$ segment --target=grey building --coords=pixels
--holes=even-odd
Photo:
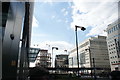
[[[68,55],[66,54],[58,54],[60,55],[56,55],[55,60],[55,67],[58,68],[64,67],[68,67]]]
[[[116,67],[118,67],[120,71],[120,19],[119,19],[114,22],[108,25],[107,30],[107,43],[109,55],[111,69],[112,71],[115,70]]]
[[[83,42],[79,44],[78,50],[79,56],[79,65],[80,67],[91,68],[95,67],[97,68],[101,68],[110,69],[109,59],[107,47],[106,37],[104,36],[95,36],[97,37],[93,37],[89,38]],[[69,67],[73,67],[73,68],[78,66],[77,61],[77,55],[76,48],[74,48],[70,51],[69,56]],[[89,72],[91,72],[90,70]]]

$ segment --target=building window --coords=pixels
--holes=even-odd
[[[119,22],[118,27],[120,30],[120,24]]]

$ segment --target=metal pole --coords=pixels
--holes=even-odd
[[[24,78],[24,68],[23,70],[24,66],[25,58],[25,54],[28,54],[26,52],[26,48],[28,45],[26,47],[26,42],[28,37],[26,36],[28,36],[27,31],[28,33],[29,23],[29,10],[30,6],[29,2],[26,2],[25,5],[25,16],[24,25],[23,32],[22,36],[23,34],[22,41],[21,51],[20,58],[20,62],[19,66],[20,66],[18,79],[21,80],[25,79]]]
[[[52,69],[53,67],[53,47],[52,49]]]
[[[73,56],[72,58],[72,69],[73,67]]]
[[[89,46],[88,50],[89,50],[90,57],[90,61],[91,73],[91,77],[92,75],[92,65],[91,54],[91,50]]]
[[[78,47],[77,34],[77,27],[75,27],[76,37],[76,44],[77,54],[77,58],[78,70],[78,77],[79,75],[79,58],[78,51]]]
[[[95,67],[95,60],[96,59],[92,58],[93,59],[93,63],[94,71],[94,80],[96,80],[96,76]]]

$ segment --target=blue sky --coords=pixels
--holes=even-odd
[[[36,2],[34,8],[34,18],[37,24],[38,25],[34,25],[32,31],[32,45],[36,44],[40,44],[41,42],[48,41],[64,41],[73,46],[75,43],[75,33],[74,28],[73,30],[70,26],[72,25],[70,25],[73,20],[72,19],[72,10],[74,10],[70,7],[74,4],[71,2],[56,2],[50,3]],[[78,31],[78,35],[79,39],[78,37],[79,42],[84,41],[82,40],[86,39],[86,32],[87,34],[90,28],[87,28],[87,30],[83,32],[84,31]]]
[[[47,2],[40,1],[38,0],[38,2],[35,2],[34,6],[34,10],[32,26],[32,33],[31,46],[38,44],[40,48],[45,48],[46,46],[46,44],[48,44],[52,46],[58,46],[62,49],[69,49],[75,46],[75,31],[74,29],[75,25],[82,26],[86,27],[86,31],[80,31],[82,30],[78,29],[78,42],[80,43],[86,39],[91,36],[100,35],[105,35],[106,37],[106,33],[104,31],[107,27],[107,25],[115,21],[118,17],[117,14],[118,16],[118,5],[117,0],[111,1],[111,2],[107,0],[101,0],[97,2],[94,2],[90,0],[77,0],[62,2],[56,1],[56,2],[51,0]],[[87,1],[89,2],[86,2]],[[60,46],[61,45],[63,46]]]
[[[68,51],[75,46],[75,25],[82,26],[86,27],[86,31],[81,31],[79,28],[78,31],[78,42],[80,43],[86,39],[91,36],[99,35],[103,35],[106,36],[106,32],[103,31],[107,28],[107,25],[115,21],[118,17],[118,0],[110,0],[112,1],[106,0],[97,0],[96,2],[91,0],[75,0],[63,2],[56,1],[50,0],[40,1],[38,0],[34,5],[34,10],[32,26],[32,32],[31,43],[31,47],[38,47],[42,49],[48,49],[50,53],[51,51],[51,47],[53,47],[54,46],[59,48],[59,51],[54,52],[57,53],[64,53],[64,50],[68,50]],[[47,46],[50,45],[49,47]],[[47,44],[49,45],[46,45]],[[37,45],[39,46],[36,46]]]

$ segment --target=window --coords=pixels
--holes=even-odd
[[[120,30],[120,24],[119,22],[118,27]]]

